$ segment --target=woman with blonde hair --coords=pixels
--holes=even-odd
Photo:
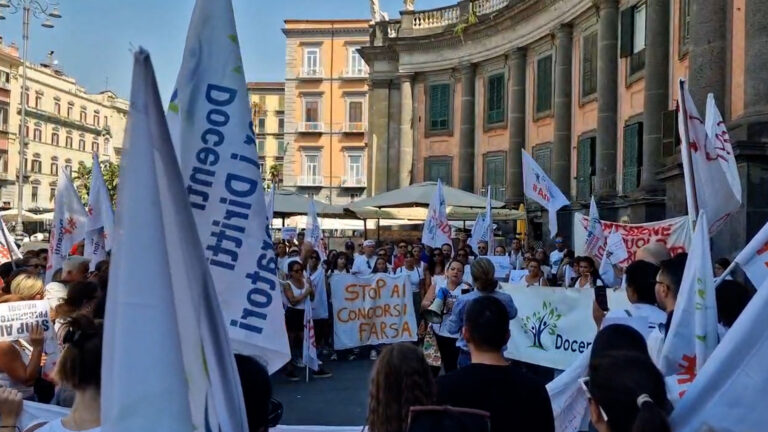
[[[411,407],[429,405],[434,401],[435,393],[435,385],[428,366],[420,349],[410,343],[398,343],[385,348],[375,364],[372,374],[370,388],[367,424],[369,432],[405,432],[408,424],[409,414]]]
[[[21,273],[15,278],[11,284],[11,295],[16,295],[22,297],[26,300],[39,300],[43,298],[44,290],[44,285],[42,279],[36,275],[29,273]]]

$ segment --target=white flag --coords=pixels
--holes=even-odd
[[[23,258],[15,243],[2,218],[0,218],[0,223],[2,231],[2,235],[0,238],[0,263],[4,263],[13,260]]]
[[[486,215],[485,213],[478,213],[475,220],[471,231],[469,241],[468,239],[468,244],[472,247],[473,251],[477,252],[477,247],[478,243],[482,240],[482,233],[484,230],[485,225],[484,222]]]
[[[620,286],[621,282],[621,278],[617,277],[616,273],[614,269],[613,264],[610,257],[604,256],[600,264],[599,270],[599,274],[606,286],[610,288]]]
[[[107,251],[112,249],[112,238],[114,227],[114,214],[109,193],[104,180],[98,156],[95,152],[93,158],[88,207],[87,206],[88,217],[86,221],[86,238],[84,252],[84,256],[91,259],[90,264],[92,271],[98,262],[106,259]]]
[[[319,368],[319,361],[317,355],[315,336],[313,319],[312,318],[312,308],[310,300],[308,296],[305,300],[304,309],[304,329],[303,352],[303,361],[310,369],[317,371]]]
[[[87,213],[66,170],[60,170],[55,197],[55,209],[51,229],[48,253],[48,261],[46,271],[46,283],[51,282],[55,271],[60,268],[69,255],[71,248],[85,238]]]
[[[760,286],[764,281],[768,280],[768,222],[752,239],[734,260],[744,271],[755,286]]]
[[[450,237],[451,231],[451,226],[448,221],[446,210],[446,204],[443,192],[441,179],[438,179],[436,190],[430,202],[427,217],[424,223],[422,238],[422,243],[427,246],[438,248],[446,243],[453,244]]]
[[[320,255],[321,260],[325,260],[327,256],[324,244],[323,243],[323,234],[317,215],[314,199],[310,199],[308,213],[305,224],[305,232],[306,230],[305,238]]]
[[[710,221],[709,232],[713,235],[723,224],[741,205],[741,189],[735,159],[728,135],[719,113],[715,107],[712,95],[708,97],[707,115],[711,117],[705,123],[691,97],[685,80],[681,79],[679,85],[681,108],[678,113],[678,119],[684,155],[690,154],[690,165],[684,163],[686,182],[695,189],[695,198],[699,208],[694,211],[703,210]],[[694,197],[688,196],[689,201]],[[688,159],[683,157],[684,162]]]
[[[718,326],[713,273],[710,249],[710,238],[707,227],[709,228],[707,214],[700,212],[686,264],[671,324],[661,352],[660,368],[664,376],[673,378],[667,380],[668,391],[670,395],[681,397],[694,379],[718,344]]]
[[[290,356],[270,227],[266,223],[267,219],[265,200],[251,118],[251,113],[231,0],[210,1],[197,0],[192,16],[183,59],[168,111],[168,120],[197,229],[215,285],[233,348],[236,352],[257,357],[272,373],[285,364]]]
[[[588,223],[586,229],[586,240],[584,249],[584,253],[592,256],[596,255],[599,248],[604,242],[604,235],[601,221],[599,217],[598,210],[593,196],[591,199]]]
[[[629,255],[626,245],[622,236],[614,227],[606,240],[606,250],[604,257],[608,258],[612,264],[618,264],[627,259]]]
[[[270,189],[270,193],[265,197],[266,203],[266,214],[268,225],[271,228],[274,215],[274,209],[276,190],[276,188],[273,184]]]
[[[231,432],[248,430],[239,379],[210,274],[206,266],[179,168],[172,146],[149,55],[141,48],[135,55],[131,98],[119,189],[114,253],[112,262],[104,334],[101,414],[103,429],[110,432],[159,431],[214,431]]]
[[[493,237],[493,222],[492,217],[491,194],[490,186],[488,186],[488,190],[486,204],[486,209],[485,213],[479,213],[477,216],[470,235],[469,245],[476,251],[479,242],[484,241],[488,243],[490,248]]]
[[[676,406],[671,418],[672,429],[677,432],[698,432],[703,430],[720,431],[758,431],[765,430],[768,419],[768,410],[761,408],[768,382],[768,369],[765,364],[768,357],[768,334],[765,330],[766,311],[768,311],[768,281],[766,281],[744,310],[710,357],[706,365],[691,386],[685,396]]]
[[[522,150],[522,160],[524,191],[525,195],[537,202],[548,210],[551,237],[555,237],[558,232],[556,211],[562,207],[570,204],[562,192],[558,189],[532,157],[524,150]]]
[[[489,184],[487,192],[486,208],[485,225],[485,233],[484,237],[488,242],[489,248],[494,239],[494,235],[493,231],[494,229],[491,200],[491,187]]]

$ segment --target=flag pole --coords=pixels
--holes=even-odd
[[[698,205],[696,195],[695,185],[693,175],[692,162],[689,144],[690,140],[688,124],[688,111],[685,100],[686,88],[686,82],[682,77],[679,81],[679,95],[678,106],[681,111],[683,119],[682,123],[683,135],[683,139],[681,143],[681,156],[684,174],[684,181],[687,200],[687,207],[691,229],[695,229],[695,223],[698,212]]]
[[[307,365],[305,365],[305,373],[306,379],[305,377],[305,382],[308,383],[309,379],[309,366]]]

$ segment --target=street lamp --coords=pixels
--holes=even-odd
[[[63,17],[58,8],[60,2],[51,0],[0,0],[0,8],[8,10],[12,14],[22,11],[23,21],[22,75],[21,120],[21,126],[19,142],[18,192],[18,200],[17,205],[18,215],[15,233],[19,238],[23,232],[23,192],[25,161],[26,129],[26,116],[27,66],[27,61],[30,15],[44,20],[42,24],[43,28],[54,28],[51,18],[56,19]],[[0,20],[6,19],[0,12]]]

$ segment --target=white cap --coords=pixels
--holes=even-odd
[[[363,246],[367,247],[368,246],[375,246],[375,241],[373,240],[366,240],[363,242]]]

